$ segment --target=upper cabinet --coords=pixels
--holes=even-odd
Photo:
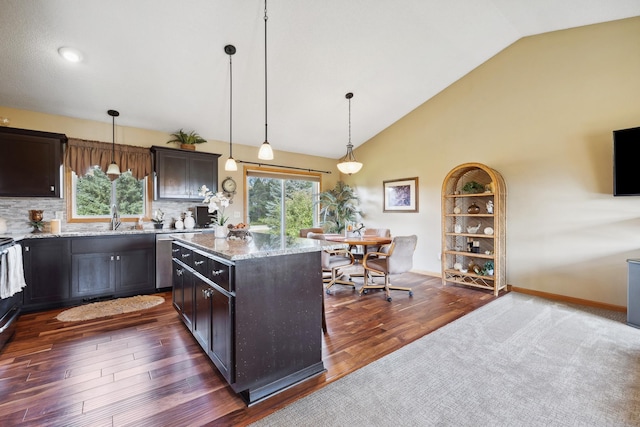
[[[63,134],[45,132],[5,127],[0,127],[0,197],[60,197],[62,156],[63,144],[67,142],[67,137]]]
[[[185,200],[202,201],[202,197],[197,194],[204,184],[212,191],[217,191],[218,163],[219,154],[204,153],[187,150],[165,148],[155,146],[151,148],[154,156],[154,168],[155,176],[154,199]]]

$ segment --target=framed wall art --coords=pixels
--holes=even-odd
[[[418,177],[411,178],[407,178],[394,180],[383,181],[384,203],[383,212],[418,212]]]

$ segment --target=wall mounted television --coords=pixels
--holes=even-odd
[[[640,196],[640,127],[632,128],[613,131],[613,196]]]

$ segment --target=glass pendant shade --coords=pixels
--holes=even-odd
[[[274,157],[273,151],[269,143],[270,142],[265,141],[261,146],[258,154],[258,158],[264,160],[272,160]]]
[[[237,164],[233,157],[229,157],[226,161],[224,169],[226,170],[224,171],[237,171]]]
[[[108,167],[107,171],[106,172],[107,175],[119,175],[121,174],[120,170],[118,166],[115,162],[112,162]]]
[[[337,166],[341,173],[350,175],[358,172],[362,168],[363,164],[355,159],[352,149],[352,145],[350,143],[347,147],[347,153],[340,161]]]

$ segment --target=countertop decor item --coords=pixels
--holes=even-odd
[[[184,225],[185,229],[190,230],[195,228],[195,220],[192,215],[192,211],[187,211],[186,213],[185,211]]]
[[[31,232],[34,233],[41,233],[44,225],[43,220],[43,210],[29,210],[30,225],[35,229]]]
[[[154,228],[159,229],[163,229],[164,213],[162,210],[158,209],[154,213],[152,220],[154,223]]]
[[[473,203],[467,208],[467,212],[470,214],[478,214],[480,211],[480,207],[474,203]]]

